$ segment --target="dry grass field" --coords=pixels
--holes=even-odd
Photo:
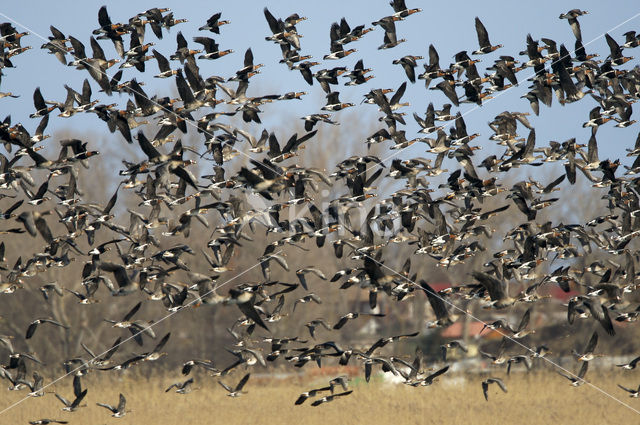
[[[489,390],[489,403],[484,400],[480,383],[483,376],[474,376],[469,381],[459,375],[446,376],[432,386],[415,388],[384,382],[380,378],[368,385],[357,376],[352,379],[351,386],[354,391],[351,395],[317,407],[311,407],[309,399],[303,406],[294,406],[294,402],[301,392],[324,385],[332,377],[278,379],[270,377],[252,376],[246,388],[248,393],[239,398],[227,397],[215,378],[201,375],[196,378],[196,390],[186,395],[163,391],[173,382],[171,377],[104,379],[97,380],[89,378],[83,382],[89,389],[83,408],[71,413],[61,411],[62,404],[51,393],[39,400],[27,400],[0,416],[1,424],[26,424],[30,420],[45,418],[66,420],[76,424],[101,424],[105,423],[136,424],[300,424],[308,425],[330,423],[349,424],[372,423],[423,424],[493,424],[497,423],[520,424],[540,423],[569,424],[623,424],[638,423],[638,414],[588,385],[573,388],[562,376],[549,372],[527,374],[515,373],[505,379],[509,392],[505,395],[495,386]],[[637,374],[633,371],[625,373],[620,371],[606,376],[595,373],[587,376],[593,384],[635,408],[640,409],[640,402],[627,396],[616,384],[620,383],[628,387],[637,385]],[[106,409],[96,406],[96,402],[117,404],[119,391],[127,396],[127,416],[115,420]],[[25,396],[26,392],[10,392],[2,401],[3,409]],[[64,396],[71,396],[71,386],[68,379],[54,388]],[[223,381],[234,385],[243,374],[237,372]]]

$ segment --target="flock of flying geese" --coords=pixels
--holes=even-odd
[[[411,54],[392,61],[404,69],[407,79],[397,90],[372,88],[362,102],[379,107],[381,128],[362,142],[368,146],[387,143],[392,151],[422,144],[433,158],[392,159],[389,164],[373,154],[340,159],[333,172],[295,165],[305,143],[313,143],[317,126],[338,125],[339,111],[355,105],[340,101],[338,76],[348,77],[345,86],[373,84],[361,58],[352,71],[343,66],[315,69],[356,52],[348,47],[379,26],[385,35],[379,49],[392,49],[406,41],[398,37],[403,21],[422,10],[406,8],[404,0],[392,0],[393,13],[368,25],[351,26],[344,18],[330,26],[330,52],[319,62],[304,54],[298,29],[306,18],[294,13],[284,20],[263,9],[270,33],[266,38],[281,47],[280,66],[302,76],[307,85],[319,84],[328,101],[317,113],[303,117],[306,135],[293,134],[283,146],[266,128],[255,133],[224,122],[223,118],[236,115],[253,128],[260,124],[263,104],[301,98],[305,91],[248,97],[248,85],[263,65],[254,63],[251,48],[246,51],[242,68],[229,78],[201,75],[198,62],[230,55],[210,36],[193,37],[197,51],[180,31],[174,54],[155,51],[145,28],[161,39],[166,30],[183,22],[167,9],[153,8],[122,23],[112,21],[105,5],[98,11],[98,26],[90,37],[91,56],[80,40],[51,26],[51,37],[41,46],[65,65],[89,72],[80,92],[68,86],[64,102],[46,100],[40,88],[35,88],[33,119],[40,120],[34,133],[7,116],[0,125],[0,136],[7,154],[0,154],[1,233],[45,246],[29,259],[0,245],[2,296],[33,287],[32,278],[86,257],[81,276],[66,276],[67,288],[52,282],[39,288],[46,302],[69,291],[83,304],[91,305],[102,287],[113,296],[137,296],[161,302],[169,313],[197,305],[236,305],[241,315],[231,332],[237,343],[230,351],[238,360],[220,369],[211,360],[185,359],[181,374],[187,376],[197,366],[222,379],[219,383],[233,398],[244,393],[251,373],[230,385],[224,377],[239,367],[249,368],[282,359],[297,368],[335,358],[339,364],[362,363],[368,381],[374,367],[401,377],[410,386],[429,386],[449,370],[447,351],[468,351],[463,341],[449,341],[442,346],[442,366],[433,372],[424,367],[420,349],[412,362],[383,354],[383,346],[418,336],[420,332],[381,338],[365,349],[343,346],[333,341],[318,342],[318,327],[334,332],[353,320],[384,314],[351,311],[332,325],[321,317],[306,324],[310,337],[274,335],[269,327],[287,316],[282,310],[293,295],[291,313],[323,300],[309,289],[317,278],[344,289],[356,286],[368,293],[370,308],[375,309],[379,295],[398,302],[412,295],[426,297],[436,317],[427,328],[448,327],[466,313],[455,301],[476,300],[497,313],[525,303],[530,305],[517,326],[501,318],[485,325],[505,335],[497,353],[480,353],[496,365],[528,367],[551,351],[544,345],[520,354],[507,354],[510,343],[534,332],[529,323],[534,306],[546,297],[538,292],[550,285],[577,292],[567,304],[568,322],[591,320],[599,326],[582,351],[573,353],[580,367],[577,375],[561,372],[575,387],[584,383],[589,363],[597,357],[599,331],[614,337],[617,322],[634,322],[640,313],[632,304],[638,284],[632,240],[640,233],[640,206],[636,174],[640,169],[640,136],[627,155],[636,158],[623,174],[619,162],[598,158],[597,130],[602,125],[631,126],[632,105],[640,94],[640,69],[623,66],[640,40],[631,30],[622,42],[604,34],[611,52],[599,56],[585,51],[578,19],[588,12],[575,9],[559,16],[569,21],[576,42],[573,51],[551,39],[528,36],[520,56],[500,55],[479,18],[475,19],[479,47],[470,55],[461,50],[449,66],[442,67],[435,46],[428,47],[428,63]],[[93,143],[75,139],[61,140],[58,158],[38,153],[47,143],[46,127],[57,109],[59,118],[92,112],[127,143],[139,146],[145,158],[138,163],[122,158],[121,182],[105,205],[84,202],[78,168],[89,167],[99,153]],[[463,102],[481,104],[494,93],[519,85],[536,116],[541,104],[551,107],[554,96],[561,105],[591,99],[597,101],[583,125],[592,131],[586,146],[573,139],[536,147],[536,133],[525,112],[502,112],[489,123],[492,135],[468,134],[462,114],[453,110]],[[119,337],[107,351],[97,355],[83,343],[87,355],[65,360],[66,372],[73,378],[73,395],[69,400],[56,392],[65,412],[79,409],[88,392],[81,378],[92,371],[119,371],[162,358],[171,333],[167,333],[147,352],[119,360],[116,353],[127,340]],[[563,184],[575,185],[579,170],[596,189],[610,212],[581,224],[536,221],[538,212],[560,201],[551,195]],[[28,388],[29,397],[45,396],[46,383],[37,370],[37,354],[14,351],[12,341],[21,335],[2,335],[0,343],[10,356],[0,373],[14,391]],[[313,239],[318,248],[331,244],[336,257],[351,265],[330,275],[314,266],[296,269],[297,284],[271,280],[271,265],[290,270],[285,251],[310,250],[305,241]],[[491,258],[471,275],[474,281],[437,291],[410,269],[412,261],[430,256],[438,267],[454,267],[477,255]],[[217,290],[229,275],[229,263],[261,226],[271,238],[258,260],[264,280]],[[417,80],[423,80],[427,89],[442,91],[451,102],[437,108],[430,102],[424,116],[412,113],[421,130],[416,138],[408,139],[402,95]],[[0,76],[31,48],[12,23],[0,24]],[[514,204],[526,221],[500,236],[509,247],[487,255],[485,244],[493,234],[489,219],[505,213]],[[561,161],[565,172],[546,181],[524,180],[505,188],[500,182],[511,169]],[[350,395],[347,376],[340,376],[324,386],[300,394],[296,406],[313,397],[313,407]],[[141,77],[154,59],[160,72],[153,77],[174,79],[180,98],[146,95]],[[156,336],[151,322],[133,319],[142,303],[137,303],[121,320],[107,319],[115,328],[127,329],[137,344]],[[138,210],[129,209],[129,225],[120,225],[116,207],[121,190],[132,190],[141,201]],[[214,236],[204,248],[172,243],[173,236],[189,238],[193,226],[209,228]],[[415,249],[398,272],[385,265],[385,257],[402,245]],[[23,338],[45,338],[40,327],[67,325],[48,316],[30,323]],[[342,193],[321,209],[313,199],[320,185],[342,187]],[[227,22],[217,12],[198,30],[219,40]],[[198,177],[188,168],[196,162],[184,155],[196,151],[200,160],[212,162],[213,174]],[[383,199],[375,199],[375,183],[394,180],[405,186]],[[478,139],[504,147],[504,153],[477,160]],[[270,205],[263,210],[250,209],[241,198],[252,192]],[[197,131],[204,141],[199,146],[183,146],[179,134]],[[126,415],[126,399],[121,393],[117,406],[97,402],[117,417]],[[116,92],[128,96],[126,110],[102,101]],[[193,377],[166,388],[185,395],[193,389]],[[507,393],[506,384],[496,376],[481,382],[486,399],[492,383]],[[212,268],[197,271],[190,263],[197,249]],[[233,160],[241,151],[250,163],[229,176]],[[366,205],[368,212],[360,228],[351,221],[350,214]],[[589,254],[609,257],[578,269],[579,257]],[[482,55],[494,55],[493,64],[480,73],[477,67]],[[280,218],[286,208],[308,211],[291,220]],[[156,135],[144,130],[145,120],[160,119]],[[212,209],[221,216],[215,229],[205,218]],[[441,169],[445,157],[460,165],[452,171]],[[257,327],[268,335],[258,342],[249,339]],[[58,220],[67,232],[54,232],[48,223]],[[118,58],[110,59],[103,48],[112,43]],[[432,178],[447,172],[446,182],[435,187]],[[491,209],[482,206],[491,198],[504,205]],[[67,423],[61,420],[39,419],[31,424]],[[121,68],[111,77],[107,72],[118,62]],[[634,369],[640,357],[620,367]],[[531,68],[531,77],[524,79],[519,72]],[[620,387],[636,398],[640,391]],[[519,138],[517,130],[528,131],[527,138]],[[556,259],[566,265],[553,268]],[[101,94],[94,98],[96,82]]]

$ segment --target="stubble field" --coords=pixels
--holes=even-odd
[[[446,375],[430,387],[413,387],[385,382],[380,376],[368,384],[359,377],[354,377],[350,383],[353,394],[316,407],[311,406],[311,399],[301,406],[294,406],[294,402],[302,392],[323,386],[333,377],[289,377],[280,379],[253,374],[246,389],[248,393],[238,398],[227,397],[225,392],[216,382],[218,378],[202,375],[196,378],[193,392],[184,395],[163,391],[175,380],[169,376],[145,378],[138,376],[125,376],[118,380],[102,377],[98,380],[89,377],[83,381],[90,389],[81,409],[71,413],[61,411],[62,404],[51,394],[46,394],[43,400],[27,400],[0,415],[0,424],[24,424],[31,420],[46,418],[64,420],[79,424],[205,424],[302,424],[309,425],[329,423],[350,424],[373,423],[422,424],[481,424],[498,423],[521,424],[537,423],[572,424],[629,424],[638,422],[638,414],[589,385],[572,388],[567,380],[554,372],[541,371],[529,374],[515,373],[504,379],[510,393],[504,395],[495,385],[489,389],[489,402],[484,399],[480,383],[488,375],[480,375],[467,379],[455,374]],[[639,400],[629,397],[616,384],[634,388],[638,381],[633,370],[605,375],[597,373],[588,375],[589,382],[635,409],[640,408]],[[127,397],[127,415],[115,420],[106,409],[97,406],[96,401],[116,405],[120,391]],[[27,395],[25,391],[9,393],[0,406],[4,409]],[[68,379],[52,388],[64,396],[70,396],[72,389]],[[237,372],[222,380],[234,386],[244,373]]]

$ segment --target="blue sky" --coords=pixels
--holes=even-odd
[[[264,39],[270,32],[262,10],[265,4],[275,16],[284,18],[294,11],[310,19],[297,25],[302,37],[302,52],[324,63],[320,67],[345,66],[352,68],[358,59],[364,58],[364,66],[373,68],[374,79],[359,87],[338,87],[342,101],[350,101],[359,105],[363,94],[373,88],[397,88],[406,78],[400,66],[390,64],[393,60],[408,54],[427,56],[428,45],[432,42],[439,52],[441,65],[446,66],[457,51],[477,49],[474,16],[480,17],[488,30],[492,43],[505,45],[498,52],[481,57],[480,72],[501,54],[514,55],[525,48],[525,38],[528,32],[536,39],[547,37],[566,44],[571,51],[575,40],[567,21],[558,19],[558,15],[574,7],[576,3],[556,2],[541,6],[541,2],[428,2],[407,0],[408,7],[422,7],[424,11],[396,24],[398,35],[409,40],[394,49],[377,51],[384,35],[380,27],[352,45],[359,51],[339,61],[322,61],[322,55],[329,53],[329,25],[344,16],[352,26],[369,23],[393,12],[387,1],[341,1],[325,0],[321,2],[282,1],[274,2],[230,2],[190,1],[186,2],[112,1],[107,6],[113,22],[125,22],[130,17],[151,7],[170,7],[177,18],[187,18],[189,22],[175,27],[159,41],[148,28],[146,40],[156,42],[155,48],[167,56],[175,51],[175,35],[181,30],[193,48],[200,47],[190,40],[197,35],[211,36],[224,48],[234,49],[236,53],[214,61],[199,61],[202,75],[230,76],[241,67],[245,48],[252,47],[256,62],[265,64],[261,74],[251,80],[249,95],[303,90],[312,93],[302,102],[291,101],[265,106],[265,117],[294,118],[319,111],[324,102],[319,85],[309,87],[297,71],[289,71],[284,64],[279,64],[280,48]],[[11,91],[21,95],[20,99],[0,98],[0,118],[11,113],[14,122],[21,122],[31,131],[38,123],[27,116],[33,112],[32,92],[39,85],[45,98],[63,101],[66,95],[65,83],[79,91],[85,77],[91,81],[94,94],[103,103],[119,102],[122,107],[128,98],[124,95],[114,95],[111,99],[99,92],[97,84],[88,77],[88,73],[64,66],[38,47],[44,42],[38,36],[49,36],[49,24],[81,40],[90,52],[89,37],[97,25],[97,11],[104,2],[58,0],[29,2],[8,2],[0,7],[0,13],[33,32],[23,43],[35,48],[14,58],[15,69],[4,69],[0,91]],[[640,12],[640,4],[632,0],[616,1],[613,7],[606,2],[582,1],[579,6],[591,13],[580,19],[586,51],[606,56],[608,48],[602,35],[607,32],[620,42],[627,30],[640,30],[640,16],[620,25]],[[579,102],[562,107],[555,101],[552,109],[541,106],[540,117],[529,117],[537,130],[538,146],[547,145],[549,140],[562,141],[575,136],[582,142],[588,141],[589,130],[581,127],[595,101],[586,98]],[[528,101],[519,98],[526,93],[528,84],[524,82],[474,111],[476,105],[462,104],[460,109],[465,116],[470,133],[479,132],[483,136],[478,143],[488,148],[494,143],[487,140],[491,132],[486,123],[503,110],[530,112]],[[598,132],[601,158],[620,156],[625,148],[632,145],[640,128],[637,124],[626,129],[615,129],[609,124]],[[438,108],[449,101],[438,91],[425,90],[423,83],[409,84],[405,98],[412,103],[407,110],[407,135],[412,136],[419,129],[410,116],[413,111],[423,114],[430,101]],[[174,79],[160,80],[151,77],[157,70],[156,61],[149,61],[145,75],[140,75],[133,67],[125,70],[126,79],[135,77],[146,82],[145,92],[167,94],[175,85]],[[72,126],[77,132],[87,128],[104,129],[105,125],[92,114],[65,119],[53,115],[47,132]],[[221,35],[196,31],[210,15],[222,11],[222,18],[231,20],[231,24],[222,27]],[[337,117],[368,117],[359,111],[376,112],[370,104],[354,107],[356,114],[337,113]],[[111,42],[101,41],[107,56],[116,57]],[[531,71],[525,70],[517,75],[522,81]],[[107,72],[112,75],[117,71],[114,66]],[[0,15],[0,22],[9,20]]]

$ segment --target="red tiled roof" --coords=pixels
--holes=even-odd
[[[461,338],[464,326],[462,322],[456,322],[443,330],[440,335],[445,338]],[[469,336],[475,336],[479,335],[484,325],[482,322],[475,321],[469,323],[468,328]],[[485,333],[489,335],[489,332]]]

